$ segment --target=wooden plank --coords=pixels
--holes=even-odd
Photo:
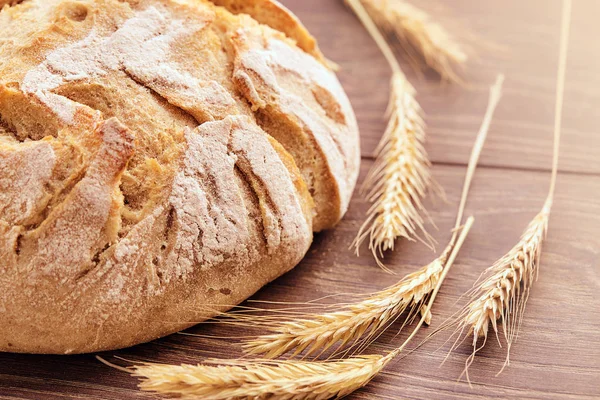
[[[457,0],[442,6],[443,1],[423,0],[417,3],[431,12],[435,19],[445,23],[464,40],[476,55],[469,62],[466,73],[467,87],[440,85],[432,75],[422,80],[405,61],[405,71],[418,90],[418,99],[427,114],[429,141],[427,148],[434,162],[457,163],[466,160],[486,106],[489,86],[500,71],[506,74],[505,96],[497,111],[489,136],[489,150],[482,154],[482,165],[535,169],[549,169],[551,155],[561,2],[556,0],[505,1],[501,2]],[[371,156],[385,125],[383,114],[387,103],[389,69],[371,39],[341,0],[283,0],[285,4],[297,14],[318,39],[324,53],[342,66],[340,77],[352,101],[360,123],[364,156]],[[597,133],[600,122],[600,114],[596,111],[600,102],[600,46],[594,44],[594,39],[600,35],[600,29],[596,20],[600,12],[600,1],[581,0],[574,3],[565,102],[565,134],[563,139],[561,170],[600,174],[600,137]],[[398,50],[399,59],[404,60],[403,54]]]
[[[512,351],[512,364],[499,377],[495,377],[504,360],[504,352],[493,341],[482,351],[471,369],[472,389],[463,381],[456,382],[470,349],[468,345],[461,346],[442,368],[438,368],[446,351],[434,352],[449,335],[442,334],[408,357],[391,365],[383,374],[351,399],[404,398],[477,399],[491,396],[546,399],[600,397],[600,300],[597,295],[600,285],[598,269],[600,238],[597,234],[600,223],[600,182],[593,177],[562,174],[559,180],[559,189],[544,254],[540,278],[533,289],[519,339]],[[540,209],[547,187],[549,173],[530,171],[508,171],[492,168],[478,170],[466,214],[474,214],[477,220],[434,309],[434,327],[457,310],[456,299],[467,290],[482,270],[512,246],[527,223]],[[256,299],[284,301],[307,301],[336,293],[365,293],[383,288],[398,279],[381,271],[366,252],[357,258],[347,249],[368,206],[356,195],[348,216],[337,229],[320,234],[306,259],[293,271],[260,291]],[[90,355],[68,357],[1,354],[0,359],[0,393],[7,398],[40,398],[57,399],[76,395],[88,398],[146,398],[135,391],[135,380],[98,362]],[[195,363],[210,357],[235,357],[241,354],[238,340],[173,335],[155,342],[104,355],[118,355],[128,359],[178,363],[183,362]],[[440,231],[432,231],[441,245],[448,239],[463,178],[464,166],[435,166],[435,178],[447,189],[448,203],[439,202],[428,205]],[[434,253],[422,246],[400,241],[397,252],[386,258],[390,266],[401,275],[432,260]],[[201,325],[188,331],[197,334],[225,336],[247,335],[247,330],[236,327]],[[369,351],[382,353],[406,337],[407,331],[396,338],[391,330]],[[427,334],[427,328],[416,338],[421,341]],[[370,164],[368,160],[363,166],[363,176]],[[344,301],[347,297],[341,296],[335,301]]]

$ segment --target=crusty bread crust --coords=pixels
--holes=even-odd
[[[297,264],[309,248],[313,231],[332,227],[344,214],[358,173],[358,134],[352,110],[333,73],[315,58],[320,55],[290,12],[274,7],[268,16],[237,15],[206,0],[27,0],[0,12],[0,282],[0,351],[43,353],[79,353],[121,348],[160,337],[190,326],[238,303]]]
[[[295,41],[298,47],[311,55],[324,64],[328,64],[319,48],[316,40],[310,33],[296,16],[287,8],[275,0],[210,0],[216,5],[224,7],[229,11],[235,14],[243,13],[249,15],[258,22],[268,26],[278,31],[282,32]]]

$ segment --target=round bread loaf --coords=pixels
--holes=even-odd
[[[0,351],[40,353],[82,353],[126,347],[179,331],[233,306],[296,265],[309,249],[313,232],[333,227],[346,211],[359,169],[358,129],[349,101],[309,33],[289,11],[273,0],[0,0],[0,161]]]

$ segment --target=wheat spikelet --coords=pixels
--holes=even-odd
[[[467,60],[468,56],[443,26],[432,20],[431,16],[424,11],[402,0],[361,0],[378,25],[395,34],[409,53],[418,53],[427,66],[439,73],[442,78],[456,82],[461,80],[455,70],[457,66],[462,66]]]
[[[519,242],[503,257],[487,270],[487,279],[482,281],[478,288],[479,297],[469,304],[462,325],[470,329],[473,336],[473,345],[476,346],[479,338],[487,339],[489,325],[491,324],[496,334],[498,333],[497,320],[500,320],[509,348],[516,336],[520,319],[532,285],[537,275],[542,246],[547,230],[549,217],[552,204],[550,198],[542,210],[531,222],[523,234]]]
[[[403,237],[412,240],[418,239],[432,247],[434,242],[423,226],[426,213],[421,201],[431,183],[430,164],[424,147],[425,133],[420,108],[414,97],[415,91],[402,74],[394,74],[391,85],[392,96],[389,123],[376,151],[377,158],[364,183],[364,187],[367,191],[366,199],[372,204],[354,242],[357,253],[365,240],[369,238],[369,248],[380,266],[386,269],[381,260],[384,251],[393,249],[396,238]]]
[[[452,336],[458,336],[450,351],[452,351],[470,335],[473,336],[473,353],[466,359],[464,373],[469,381],[468,370],[474,359],[477,352],[486,345],[490,324],[500,344],[499,331],[501,327],[507,345],[505,362],[499,373],[510,363],[510,350],[517,337],[531,288],[538,275],[543,242],[547,232],[557,178],[564,92],[571,13],[571,0],[563,0],[563,7],[558,79],[555,112],[553,163],[549,192],[542,209],[530,223],[522,235],[520,241],[505,255],[492,266],[486,270],[471,292],[471,299],[458,316],[440,329],[444,329],[448,326],[457,326]],[[483,343],[478,347],[479,339],[483,339]]]
[[[389,121],[385,132],[376,150],[376,160],[365,181],[363,188],[371,205],[366,218],[353,243],[357,253],[368,237],[369,247],[379,266],[387,270],[381,260],[384,251],[393,249],[395,240],[399,237],[421,241],[432,248],[434,241],[423,227],[426,213],[421,202],[431,184],[430,163],[423,145],[425,140],[424,125],[421,108],[415,98],[416,91],[403,73],[391,49],[362,5],[359,0],[347,0],[347,4],[351,7],[375,41],[392,69],[392,75],[388,111]]]
[[[387,364],[388,358],[376,355],[327,362],[299,362],[289,361],[273,362],[239,361],[233,362],[219,361],[219,365],[182,365],[178,366],[155,364],[148,364],[135,366],[131,375],[142,378],[139,386],[142,390],[190,398],[200,398],[208,400],[247,399],[327,399],[345,396],[365,385]]]
[[[408,275],[391,287],[373,294],[363,301],[347,305],[339,311],[318,315],[311,319],[297,319],[279,323],[271,329],[272,333],[260,336],[244,344],[244,350],[250,354],[263,354],[268,358],[274,358],[286,353],[293,351],[293,356],[303,352],[305,357],[324,352],[336,345],[340,348],[350,344],[354,346],[360,341],[365,343],[376,337],[408,309],[410,315],[414,315],[414,310],[419,310],[439,280],[448,254],[447,252],[442,256],[418,271]]]
[[[487,343],[490,324],[500,344],[498,320],[507,345],[506,358],[503,368],[509,364],[510,349],[516,339],[531,288],[538,275],[543,241],[547,231],[549,217],[552,205],[552,199],[550,195],[541,211],[530,223],[522,235],[520,241],[506,254],[493,265],[486,270],[472,291],[472,299],[458,315],[452,323],[457,325],[453,335],[457,337],[450,351],[454,350],[468,335],[472,335],[473,353],[466,359],[464,373],[469,381],[468,369],[474,360],[476,353]],[[478,348],[478,341],[483,338],[483,343]]]

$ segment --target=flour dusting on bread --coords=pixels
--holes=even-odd
[[[50,198],[45,188],[50,180],[56,161],[56,156],[50,143],[46,142],[33,142],[23,146],[16,146],[12,144],[0,144],[0,195],[0,207],[2,219],[8,223],[20,225],[28,223],[38,213],[44,208]]]
[[[111,71],[123,69],[141,81],[147,83],[158,91],[178,94],[186,99],[216,99],[225,105],[221,118],[234,105],[234,101],[223,88],[214,83],[204,84],[192,76],[179,69],[176,62],[169,62],[171,53],[170,44],[185,34],[193,34],[201,31],[208,21],[185,21],[177,19],[169,19],[168,14],[150,6],[148,9],[138,12],[110,36],[102,37],[94,30],[83,40],[58,49],[47,56],[45,62],[26,74],[22,87],[25,92],[35,94],[67,123],[72,123],[75,104],[50,92],[66,82],[90,79],[107,74]]]
[[[307,54],[292,47],[280,40],[273,38],[265,42],[261,36],[247,30],[239,30],[233,40],[238,51],[234,75],[248,101],[259,111],[259,123],[288,149],[296,159],[315,195],[317,206],[315,230],[327,229],[336,224],[347,209],[357,177],[360,158],[356,125],[351,107],[333,72]],[[280,126],[290,124],[295,125],[295,139],[287,141],[291,134]]]
[[[259,13],[235,15],[231,12],[241,0],[228,0],[220,7],[207,0],[28,0],[0,11],[0,274],[0,351],[47,353],[77,353],[119,348],[154,339],[192,325],[238,303],[299,263],[311,244],[313,231],[333,227],[344,214],[358,171],[358,131],[350,105],[334,74],[324,66],[314,40],[294,17],[271,0],[259,0],[266,7]]]

